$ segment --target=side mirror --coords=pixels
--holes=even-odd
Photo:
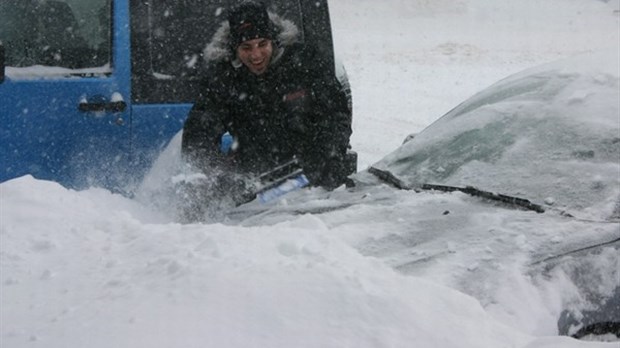
[[[4,46],[0,40],[0,83],[4,82],[5,76],[5,51]]]

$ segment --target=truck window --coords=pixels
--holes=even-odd
[[[202,62],[202,52],[222,22],[226,20],[226,9],[240,1],[229,0],[140,0],[131,2],[132,44],[132,98],[134,103],[164,103],[193,102]],[[271,10],[296,23],[302,29],[301,22],[302,16],[300,1],[282,0],[265,1]]]
[[[20,68],[36,66],[57,67],[72,69],[81,69],[110,66],[111,22],[111,0],[68,0],[56,1],[44,0],[1,0],[0,5],[0,40],[5,44],[6,63],[7,67]],[[32,73],[45,72],[45,69],[33,69]],[[19,69],[7,69],[7,75],[14,71]]]

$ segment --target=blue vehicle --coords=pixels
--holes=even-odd
[[[225,18],[224,9],[240,1],[230,0],[56,0],[1,0],[0,5],[0,84],[0,182],[24,175],[32,175],[37,178],[56,181],[70,188],[101,186],[119,192],[131,193],[157,156],[173,136],[180,131],[193,102],[201,66],[202,51],[218,26]],[[304,42],[318,46],[329,60],[334,61],[330,22],[327,0],[305,1],[272,0],[266,2],[271,9],[294,21],[302,31]],[[341,79],[344,89],[349,85]]]

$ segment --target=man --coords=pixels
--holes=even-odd
[[[300,160],[305,173],[312,185],[332,189],[343,184],[350,172],[345,161],[351,130],[351,118],[345,93],[322,57],[312,48],[299,43],[299,31],[293,23],[267,11],[263,3],[245,2],[229,11],[228,21],[223,23],[204,52],[206,64],[205,77],[197,100],[184,126],[182,148],[183,157],[208,175],[225,175],[233,173],[255,176],[295,157]],[[220,150],[222,135],[228,132],[234,138],[233,146],[226,154]],[[222,195],[230,189],[222,188]]]

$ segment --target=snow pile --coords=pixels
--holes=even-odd
[[[56,184],[24,177],[2,184],[2,300],[1,341],[8,347],[202,347],[206,346],[223,347],[408,347],[412,345],[427,347],[589,347],[586,343],[563,338],[536,340],[496,321],[484,311],[477,300],[462,293],[421,279],[400,274],[378,259],[363,256],[322,221],[312,216],[304,216],[273,226],[239,228],[219,225],[148,224],[149,213],[125,198],[98,190],[76,192],[65,189]]]
[[[205,226],[153,225],[143,224],[127,212],[131,202],[99,192],[72,192],[53,184],[26,177],[3,184],[4,215],[2,236],[3,300],[2,325],[3,341],[10,347],[28,346],[34,340],[46,347],[107,347],[142,346],[155,347],[186,346],[244,347],[250,342],[255,346],[329,347],[387,345],[399,346],[406,342],[418,342],[423,346],[442,346],[481,347],[480,342],[492,342],[494,347],[508,346],[504,342],[524,339],[506,327],[493,323],[475,300],[455,291],[417,279],[400,275],[379,261],[363,257],[350,246],[333,237],[321,221],[310,216],[276,226],[239,229],[218,225]],[[452,334],[438,335],[446,324]],[[118,199],[118,209],[108,203]]]

